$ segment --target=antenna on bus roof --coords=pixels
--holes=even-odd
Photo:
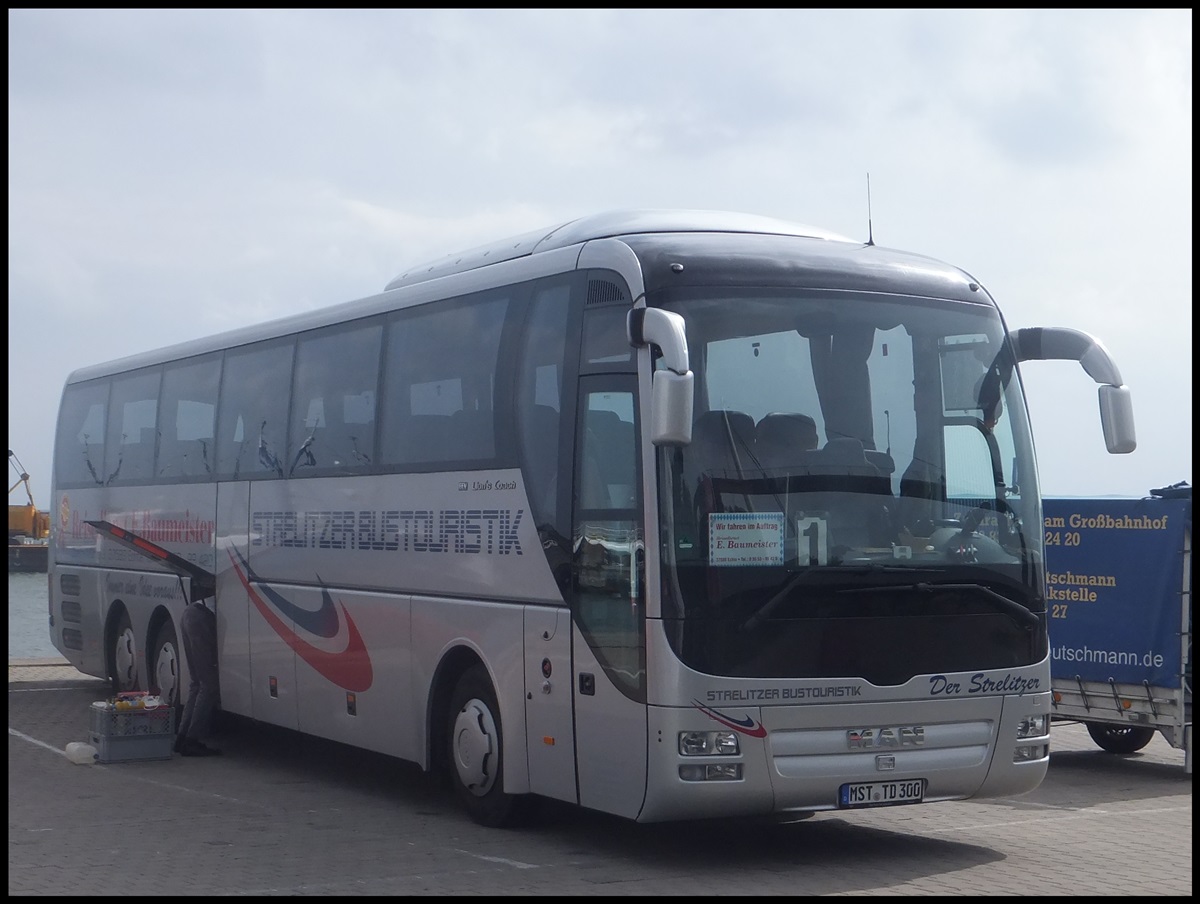
[[[867,172],[868,217],[868,240],[867,245],[872,246],[874,245],[873,238],[873,231],[871,215],[871,204],[869,178],[869,172]]]

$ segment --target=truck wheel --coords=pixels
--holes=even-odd
[[[502,728],[497,700],[484,666],[477,664],[466,671],[459,680],[452,695],[449,708],[447,737],[450,777],[455,793],[473,820],[484,826],[499,827],[517,824],[525,818],[531,808],[527,797],[510,795],[505,792],[503,780]]]
[[[118,617],[111,636],[112,640],[110,670],[110,678],[114,694],[138,689],[138,678],[135,637],[128,614],[123,611]]]
[[[1089,734],[1095,743],[1105,751],[1118,754],[1129,754],[1140,750],[1147,746],[1154,736],[1155,730],[1147,727],[1120,726],[1097,723],[1085,723]]]

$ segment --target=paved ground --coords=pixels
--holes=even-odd
[[[55,661],[9,663],[9,895],[693,895],[1192,895],[1191,780],[1183,770],[1183,755],[1158,737],[1139,755],[1113,756],[1097,749],[1080,725],[1055,725],[1050,775],[1040,788],[1022,798],[824,814],[787,827],[721,821],[642,826],[553,804],[534,827],[511,831],[483,829],[466,820],[448,793],[414,768],[395,760],[238,719],[221,742],[223,757],[75,766],[63,754],[68,742],[87,740],[87,706],[109,694],[106,685]]]
[[[21,683],[55,681],[87,681],[92,680],[80,673],[63,658],[15,658],[8,661],[8,683]]]

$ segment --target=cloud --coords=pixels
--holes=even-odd
[[[54,412],[65,375],[78,366],[374,293],[412,264],[589,213],[623,207],[724,208],[780,217],[875,241],[949,260],[977,277],[998,299],[1011,326],[1062,325],[1091,330],[1107,342],[1133,389],[1142,442],[1134,456],[1076,455],[1077,437],[1096,433],[1094,387],[1070,370],[1029,371],[1030,400],[1047,489],[1131,491],[1190,477],[1190,428],[1181,435],[1176,408],[1191,399],[1191,10],[490,10],[25,10],[9,10],[9,224],[10,436],[45,499]]]

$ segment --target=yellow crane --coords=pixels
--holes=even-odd
[[[10,498],[18,486],[24,486],[28,500],[27,504],[9,504],[9,537],[11,542],[14,538],[26,537],[41,540],[49,537],[49,513],[37,510],[29,483],[29,476],[12,450],[8,452],[10,464],[19,476],[17,480],[10,488]]]

